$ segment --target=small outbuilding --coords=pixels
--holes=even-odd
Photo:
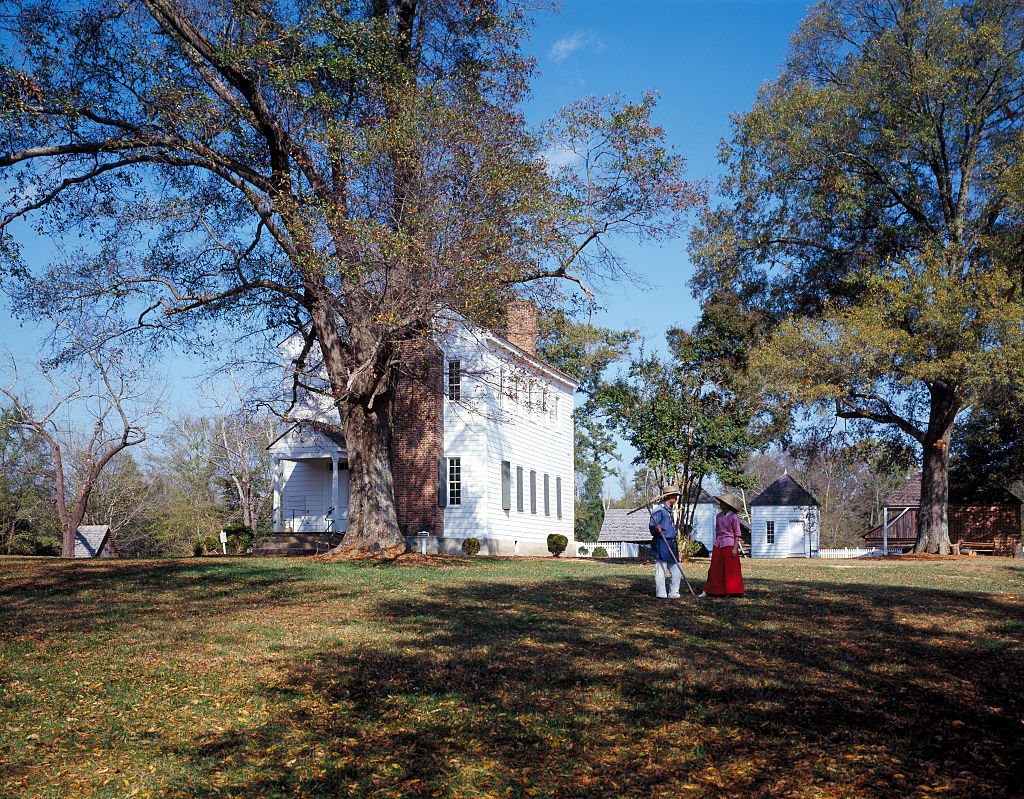
[[[649,514],[643,509],[633,512],[629,509],[609,508],[605,512],[597,543],[577,542],[577,552],[581,547],[590,551],[601,545],[612,557],[639,557],[641,545],[649,548],[651,537],[649,529]]]
[[[649,544],[651,540],[649,527],[650,515],[644,508],[637,510],[615,508],[606,510],[597,545],[579,544],[584,547],[603,546],[611,553],[616,549],[618,557],[637,557],[640,552],[640,546]],[[704,545],[710,552],[713,547],[715,536],[715,522],[719,504],[710,493],[702,489],[696,503],[693,519],[693,526],[690,537]],[[745,542],[749,541],[749,527],[741,521]],[[682,524],[677,521],[677,529],[681,537],[685,535]]]
[[[110,536],[110,525],[81,525],[76,530],[74,556],[78,558],[93,558],[97,557],[106,558],[116,557],[117,553]]]
[[[949,478],[948,524],[951,545],[1011,557],[1021,539],[1021,500],[1010,492],[993,484],[974,486],[968,485],[955,473],[951,472]],[[917,526],[921,495],[921,473],[917,472],[883,502],[883,524],[873,529],[864,536],[866,546],[899,553],[911,551],[917,540]]]
[[[767,558],[818,557],[820,545],[820,504],[809,492],[787,473],[771,484],[750,502],[751,528],[751,556]]]

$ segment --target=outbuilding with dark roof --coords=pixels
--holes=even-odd
[[[1021,537],[1021,500],[1010,492],[994,484],[989,483],[979,486],[968,485],[956,472],[950,471],[949,478],[948,521],[950,543],[990,552],[997,555],[1012,556]],[[921,472],[915,472],[883,502],[883,523],[864,536],[866,547],[886,547],[889,552],[910,552],[917,541],[917,524],[921,493]]]
[[[82,525],[77,528],[75,540],[74,558],[93,558],[97,557],[106,558],[116,557],[117,554],[110,537],[110,527],[106,525]]]
[[[751,526],[751,557],[818,557],[820,545],[820,505],[812,494],[785,472],[781,477],[768,486],[750,502]]]

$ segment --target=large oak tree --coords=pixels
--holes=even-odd
[[[319,368],[345,428],[351,481],[351,522],[342,547],[351,552],[395,552],[404,548],[395,513],[390,454],[393,397],[397,380],[415,370],[409,354],[429,334],[436,312],[446,307],[493,326],[511,293],[556,302],[559,281],[587,286],[622,273],[604,241],[618,231],[642,239],[665,234],[697,196],[681,178],[683,161],[664,146],[664,132],[650,122],[654,102],[581,101],[540,131],[529,130],[520,111],[533,65],[519,48],[526,21],[521,7],[503,0],[103,0],[79,3],[31,0],[8,3],[0,92],[5,138],[0,160],[4,172],[3,247],[24,314],[41,305],[78,314],[97,307],[113,333],[112,319],[134,319],[134,332],[196,344],[204,332],[229,323],[248,333],[272,330],[277,340],[298,332],[305,342],[295,366],[296,380],[309,384]],[[44,275],[32,271],[20,256],[15,235],[23,219],[67,244],[77,232],[86,244]]]
[[[951,432],[959,413],[1021,372],[1024,325],[1018,203],[1024,109],[1024,8],[1001,0],[950,2],[943,0],[832,0],[815,5],[795,36],[781,77],[763,88],[752,111],[735,117],[733,139],[722,147],[724,203],[706,215],[692,241],[698,291],[709,294],[727,286],[775,323],[774,337],[758,361],[779,392],[801,401],[833,404],[838,417],[882,424],[919,444],[922,454],[922,492],[917,551],[948,552],[948,463]]]

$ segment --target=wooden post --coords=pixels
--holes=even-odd
[[[332,522],[331,527],[331,532],[335,532],[334,525],[334,521],[337,517],[338,507],[338,481],[339,477],[338,462],[338,455],[332,455],[332,507],[331,518]]]
[[[883,506],[883,554],[888,554],[887,547],[888,516],[888,508]]]

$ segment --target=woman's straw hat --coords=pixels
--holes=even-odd
[[[720,495],[716,495],[715,498],[718,502],[726,505],[738,514],[741,512],[741,502],[733,493],[724,493]]]

